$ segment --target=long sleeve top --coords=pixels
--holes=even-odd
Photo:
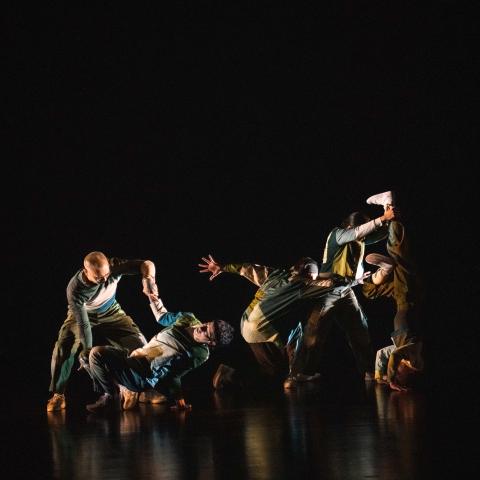
[[[243,337],[248,343],[271,342],[275,343],[280,347],[284,346],[288,339],[289,334],[298,326],[298,317],[289,314],[296,312],[304,302],[310,300],[314,302],[320,299],[335,288],[349,288],[345,286],[338,287],[338,277],[327,279],[308,280],[299,276],[293,276],[291,269],[275,268],[249,263],[230,263],[222,266],[223,272],[234,273],[242,276],[259,287],[255,294],[254,298],[243,314],[240,323],[240,330]]]
[[[115,258],[109,258],[111,272],[106,281],[100,284],[93,284],[87,281],[81,269],[72,277],[67,286],[66,292],[68,308],[73,314],[76,321],[79,326],[80,339],[84,348],[92,348],[92,338],[91,327],[89,319],[89,314],[103,314],[107,315],[120,307],[116,299],[116,294],[118,283],[123,275],[130,275],[141,274],[141,266],[144,260],[130,260]]]
[[[347,278],[359,278],[363,273],[363,261],[365,250],[365,246],[385,239],[388,234],[388,230],[378,217],[355,228],[343,228],[337,227],[332,230],[327,238],[323,253],[322,264],[320,268],[320,272],[332,272]]]
[[[209,357],[209,349],[207,345],[196,342],[187,332],[187,328],[202,324],[192,312],[168,312],[162,304],[158,308],[160,315],[157,321],[160,325],[166,327],[150,339],[146,345],[133,351],[130,356],[141,356],[146,358],[150,365],[151,372],[146,379],[153,388],[160,382],[162,387],[166,389],[171,396],[177,399],[182,397],[181,386],[181,378],[186,374],[204,363]]]

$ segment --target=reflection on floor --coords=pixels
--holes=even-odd
[[[444,474],[438,478],[450,478],[456,474],[460,465],[466,466],[459,456],[458,438],[450,439],[425,393],[397,393],[381,385],[367,384],[360,389],[335,391],[319,383],[299,387],[292,391],[245,392],[202,392],[190,398],[194,407],[191,412],[173,413],[164,405],[141,405],[135,410],[106,415],[89,414],[82,405],[71,403],[65,411],[47,413],[37,405],[11,415],[2,415],[2,423],[7,426],[4,468],[9,468],[9,478],[114,479],[254,479],[320,478],[325,479],[426,479],[441,468]]]

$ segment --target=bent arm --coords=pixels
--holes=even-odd
[[[365,239],[366,243],[374,243],[382,239],[387,237],[388,233],[385,223],[385,216],[381,216],[357,227],[344,229],[340,228],[336,231],[336,240],[339,245],[344,245],[350,242]],[[374,237],[370,235],[377,233]],[[377,232],[379,229],[383,229],[379,232]],[[368,235],[371,237],[367,239]]]

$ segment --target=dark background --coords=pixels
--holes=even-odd
[[[169,310],[193,311],[200,319],[223,318],[236,325],[256,289],[243,279],[224,275],[211,284],[196,265],[209,252],[220,261],[249,261],[269,265],[289,265],[305,254],[320,260],[327,233],[352,211],[362,209],[374,217],[382,212],[364,202],[369,195],[391,189],[397,191],[427,288],[425,331],[429,386],[435,391],[447,391],[468,381],[475,357],[478,316],[469,303],[478,293],[478,258],[475,239],[477,194],[472,151],[477,131],[473,46],[476,33],[473,17],[454,2],[439,1],[433,7],[412,2],[338,2],[329,7],[315,3],[282,7],[275,3],[232,6],[180,2],[167,6],[137,6],[122,10],[114,2],[89,7],[53,6],[6,8],[4,19],[5,55],[3,124],[6,150],[3,163],[5,296],[1,353],[4,374],[13,388],[30,390],[47,400],[50,354],[66,311],[65,287],[89,251],[100,250],[111,256],[154,260],[160,293]],[[148,338],[157,331],[138,278],[126,278],[120,283],[118,299]],[[382,347],[388,340],[394,307],[381,302],[367,305],[374,341]],[[330,345],[332,367],[353,362],[341,336],[333,332]],[[238,337],[233,348],[218,359],[246,365],[249,360],[243,341]],[[204,368],[206,378],[213,366]]]

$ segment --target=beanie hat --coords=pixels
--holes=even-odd
[[[214,322],[215,328],[216,343],[221,346],[226,346],[232,341],[234,333],[234,328],[228,323],[222,320],[215,320]]]

